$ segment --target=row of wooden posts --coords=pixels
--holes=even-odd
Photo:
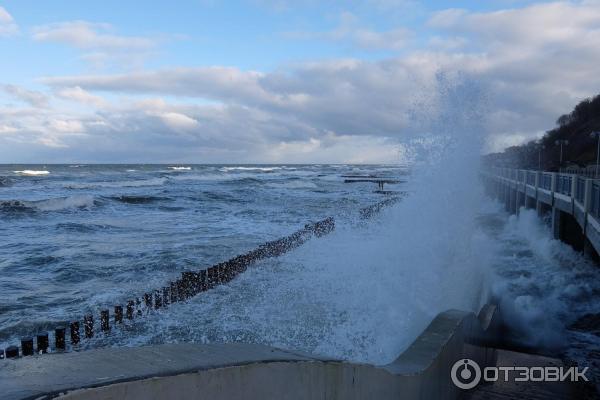
[[[180,278],[161,288],[145,293],[140,297],[128,300],[124,309],[122,305],[115,305],[112,314],[112,326],[120,326],[125,320],[132,320],[137,316],[142,316],[145,311],[156,310],[167,307],[173,303],[182,302],[202,292],[209,290],[218,285],[227,283],[246,270],[248,266],[260,260],[281,255],[299,246],[314,236],[319,237],[327,234],[334,230],[335,222],[333,216],[308,225],[288,236],[263,244],[256,249],[200,271],[183,271]],[[87,339],[93,338],[95,333],[95,322],[93,314],[87,314],[80,320],[72,321],[66,326],[57,327],[54,331],[54,351],[67,351],[67,331],[69,335],[71,347],[76,349],[82,339],[81,330],[83,326],[83,337]],[[21,339],[21,346],[9,346],[5,350],[0,349],[0,359],[48,353],[50,349],[48,332],[44,332],[35,336],[35,348],[33,337],[25,337]],[[399,198],[391,198],[360,210],[360,218],[369,218],[383,207],[395,202]],[[111,329],[111,315],[109,309],[102,309],[100,313],[100,332],[109,333]]]

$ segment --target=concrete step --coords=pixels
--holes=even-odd
[[[582,385],[575,384],[570,382],[515,382],[513,378],[506,382],[501,378],[497,381],[492,383],[481,383],[473,389],[464,392],[460,399],[465,400],[506,400],[510,399],[531,400],[554,399],[552,400],[582,399],[583,390]],[[530,367],[566,367],[560,359],[505,350],[497,350],[497,366]],[[515,375],[511,373],[511,378]]]

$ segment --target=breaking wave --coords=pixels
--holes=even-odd
[[[80,184],[71,184],[65,185],[65,188],[70,189],[83,189],[106,188],[116,188],[135,187],[158,186],[164,185],[167,181],[168,178],[162,177],[160,178],[155,178],[140,180],[119,181],[113,182],[92,182]]]
[[[46,170],[16,170],[18,171],[13,171],[15,174],[27,176],[42,176],[50,174],[50,172]]]
[[[114,200],[122,203],[131,204],[148,204],[157,202],[162,201],[169,201],[174,199],[167,197],[151,196],[143,195],[123,195],[119,196],[114,196],[110,198]]]
[[[79,196],[74,196],[64,197],[33,201],[19,200],[10,200],[0,201],[0,209],[4,212],[44,211],[42,212],[55,211],[59,211],[68,209],[83,208],[92,208],[95,204],[95,200],[93,196],[87,195],[83,195]]]
[[[267,172],[271,172],[282,169],[282,167],[251,167],[238,166],[234,167],[223,167],[218,170],[222,172],[239,171],[256,171]]]

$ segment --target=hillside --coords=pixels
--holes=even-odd
[[[576,164],[582,167],[596,163],[596,156],[597,140],[590,136],[591,132],[600,131],[600,94],[594,97],[583,100],[569,113],[559,117],[554,128],[546,132],[540,140],[531,141],[524,145],[509,147],[504,152],[485,155],[485,160],[493,164],[524,168],[538,169],[539,155],[539,146],[543,146],[541,154],[541,168],[547,170],[558,170],[560,166],[560,147],[554,143],[558,140],[568,140],[569,144],[563,147],[563,166]]]

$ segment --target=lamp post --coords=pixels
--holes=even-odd
[[[541,166],[542,150],[545,149],[545,146],[541,144],[539,145],[538,146],[538,170],[542,171],[541,170]]]
[[[593,138],[597,138],[598,142],[597,143],[597,153],[595,171],[595,177],[597,180],[598,176],[599,169],[600,155],[600,132],[596,131],[594,131],[589,135]]]
[[[565,146],[569,144],[569,141],[564,139],[560,139],[562,140],[557,140],[555,141],[555,145],[560,145],[560,167],[562,167],[563,161],[563,145],[565,145]]]

